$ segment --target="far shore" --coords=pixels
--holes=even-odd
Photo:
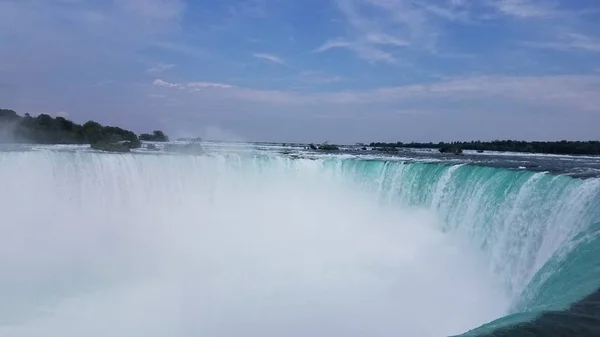
[[[113,152],[127,152],[142,146],[142,141],[153,142],[168,142],[169,138],[163,131],[155,130],[151,133],[136,134],[132,131],[113,126],[104,126],[92,120],[80,125],[62,117],[52,117],[46,114],[41,114],[35,117],[26,113],[22,116],[18,115],[15,111],[7,109],[0,109],[0,143],[57,144],[86,144],[97,150]],[[357,143],[353,145],[342,145],[326,143],[319,144],[311,143],[288,143],[232,141],[228,143],[246,143],[304,147],[309,150],[324,152],[337,152],[349,147],[357,151],[374,151],[384,153],[396,153],[406,149],[433,149],[445,154],[462,155],[464,150],[470,150],[482,153],[487,151],[563,155],[600,155],[600,141],[596,140],[586,141],[537,141],[495,140],[493,141],[457,141],[432,143],[412,142],[408,143],[398,142],[384,143],[386,142]],[[201,137],[177,139],[188,142],[202,142]]]

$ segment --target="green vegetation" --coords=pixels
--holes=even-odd
[[[308,145],[308,149],[315,151],[319,150],[322,151],[340,151],[340,148],[336,145],[328,144],[326,141],[325,143],[318,145],[316,145],[312,143]]]
[[[169,140],[168,136],[165,135],[162,131],[158,130],[154,130],[152,134],[142,133],[139,137],[140,140],[145,141],[164,142],[168,142]]]
[[[398,148],[396,147],[373,147],[372,150],[375,151],[383,152],[388,153],[394,153],[398,152]],[[367,148],[362,148],[365,149]]]
[[[371,147],[379,149],[400,148],[437,148],[442,153],[451,153],[460,154],[464,150],[474,150],[480,153],[487,151],[513,152],[537,153],[571,155],[600,155],[600,141],[567,141],[565,140],[553,142],[533,141],[534,142],[507,140],[497,140],[489,142],[476,141],[466,142],[455,142],[447,143],[443,142],[437,143],[404,143],[400,142],[392,143],[386,143],[374,142],[370,144]]]
[[[82,125],[85,138],[92,148],[100,150],[116,152],[127,152],[131,149],[138,148],[142,145],[137,135],[131,131],[122,129],[118,127],[105,126],[93,121],[89,121]]]
[[[392,143],[374,142],[373,142],[369,144],[370,147],[375,148],[398,148],[405,147],[403,143],[402,142]]]
[[[104,126],[94,121],[89,121],[82,125],[73,122],[62,117],[54,118],[46,114],[41,114],[35,118],[26,113],[22,118],[14,110],[0,109],[0,142],[10,142],[44,144],[90,144],[93,149],[115,152],[128,152],[132,149],[141,147],[141,140],[134,132],[117,127],[109,126]],[[162,131],[156,131],[151,136],[155,138],[168,139]]]
[[[167,142],[169,138],[161,130],[155,130],[152,134],[146,133],[142,134],[138,137],[134,132],[117,127],[104,126],[92,120],[80,125],[62,117],[52,117],[46,114],[33,117],[27,113],[23,116],[19,116],[14,110],[0,109],[0,143],[12,142],[21,143],[52,144],[90,144],[93,149],[115,152],[125,152],[141,146],[141,141]],[[404,143],[400,142],[390,143],[375,142],[368,144],[374,151],[389,152],[395,152],[402,148],[428,148],[437,149],[442,153],[448,153],[461,154],[463,150],[474,150],[480,153],[487,151],[514,152],[581,155],[600,155],[600,141],[568,141],[564,140],[555,142],[532,141],[497,140],[492,142],[473,141],[469,142],[411,143]],[[337,151],[341,149],[336,145],[324,143],[320,145],[309,144],[309,149],[324,151]],[[185,148],[174,148],[174,150],[189,152],[201,152],[202,148],[189,147]],[[357,143],[363,150],[367,150],[362,143]],[[156,146],[150,147],[147,149],[156,149]],[[200,137],[192,140],[201,141]]]
[[[325,143],[318,146],[318,149],[324,151],[338,151],[340,150],[338,146],[336,145],[334,145]]]

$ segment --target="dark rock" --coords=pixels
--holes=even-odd
[[[444,146],[438,149],[440,150],[437,150],[441,153],[452,153],[456,155],[461,155],[463,154],[463,150],[461,148],[457,147],[448,146]]]

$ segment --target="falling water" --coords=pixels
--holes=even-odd
[[[589,247],[598,245],[595,223],[600,222],[600,181],[486,167],[331,158],[294,160],[274,155],[217,154],[201,156],[150,154],[113,155],[89,152],[44,150],[0,153],[0,203],[2,210],[0,224],[0,336],[442,336],[462,333],[492,321],[502,325],[504,315],[523,320],[545,310],[561,310],[596,289],[600,279],[598,262],[589,256]]]

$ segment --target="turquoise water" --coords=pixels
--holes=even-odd
[[[596,179],[581,180],[565,176],[469,165],[454,165],[351,160],[331,160],[324,163],[325,167],[338,175],[348,176],[366,189],[378,194],[382,202],[403,205],[419,206],[434,210],[440,216],[443,231],[460,235],[475,243],[489,258],[489,273],[502,282],[504,289],[510,296],[511,305],[507,318],[501,318],[485,327],[490,328],[532,319],[545,311],[563,310],[600,287],[600,181]]]
[[[326,335],[354,328],[352,336],[409,334],[436,335],[476,334],[535,318],[548,310],[563,310],[600,287],[600,179],[580,179],[540,172],[437,162],[378,160],[329,156],[313,159],[292,159],[274,154],[238,153],[214,153],[203,156],[152,154],[111,155],[84,151],[37,151],[0,153],[0,184],[3,215],[0,266],[14,276],[0,282],[0,295],[12,299],[1,304],[0,336],[37,336],[48,331],[63,335],[114,333],[104,328],[107,324],[131,336],[192,335],[209,330],[226,337],[240,335],[219,323],[204,322],[194,314],[198,311],[218,320],[227,317],[266,335],[295,334],[273,328],[275,311],[292,328],[295,317],[304,317],[297,334]],[[210,296],[223,316],[214,313],[188,300]],[[142,312],[126,322],[119,319],[103,297],[121,305],[125,317],[138,310]],[[208,264],[228,287],[206,281],[204,269]],[[298,297],[321,304],[316,314],[301,308]],[[181,290],[190,279],[206,285],[206,294],[190,285]],[[154,332],[142,331],[141,324],[151,318]],[[336,322],[327,330],[319,322],[326,317]],[[98,298],[88,296],[99,290],[108,292]],[[435,319],[440,329],[431,328],[428,319]],[[280,308],[274,311],[247,311],[259,308]],[[40,306],[52,315],[39,317]],[[454,256],[446,253],[465,243]],[[393,311],[407,320],[399,324]],[[246,322],[248,312],[252,312],[254,322]],[[67,301],[77,299],[72,310]],[[480,301],[465,300],[471,295]]]

